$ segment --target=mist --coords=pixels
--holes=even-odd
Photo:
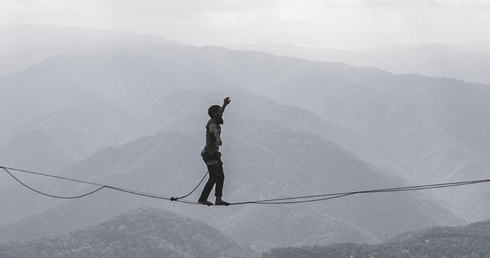
[[[271,204],[262,200],[269,200],[489,179],[489,87],[490,44],[483,38],[476,44],[470,37],[464,42],[443,38],[398,42],[387,40],[338,49],[340,42],[295,41],[284,35],[272,34],[277,41],[221,37],[217,31],[207,39],[199,33],[185,38],[137,29],[123,29],[94,21],[86,26],[64,25],[48,20],[41,24],[16,22],[0,25],[0,85],[2,96],[0,117],[4,125],[0,130],[0,166],[7,168],[0,175],[0,201],[5,208],[0,211],[0,256],[5,257],[45,257],[136,257],[288,257],[345,254],[362,257],[409,254],[416,258],[428,255],[418,244],[442,243],[440,248],[455,247],[446,256],[487,255],[486,244],[475,244],[479,235],[486,235],[490,217],[489,190],[485,183],[440,189],[345,195],[335,198],[302,203]],[[226,96],[232,99],[224,115],[221,150],[225,173],[224,199],[233,204],[226,207],[198,205],[197,201],[203,186],[198,184],[207,169],[200,155],[204,145],[208,106],[221,103]],[[210,13],[241,10],[235,20],[254,10],[276,10],[278,4],[266,1],[252,5],[238,4],[233,8],[224,3],[213,6],[171,7],[200,21]],[[293,2],[282,12],[283,18],[308,21],[311,7],[302,5],[292,14]],[[116,7],[119,15],[130,12],[128,4]],[[179,202],[169,200],[189,193],[197,186],[196,190]],[[390,8],[362,2],[367,9]],[[180,19],[175,11],[169,11],[168,19]],[[82,198],[52,198],[82,196],[99,188],[103,188]],[[432,8],[451,8],[436,2]],[[166,2],[154,6],[169,8],[171,4]],[[148,21],[154,19],[154,13],[148,12]],[[423,5],[410,6],[418,11]]]

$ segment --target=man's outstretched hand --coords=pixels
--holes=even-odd
[[[228,105],[231,101],[230,97],[226,97],[223,102],[223,107]]]

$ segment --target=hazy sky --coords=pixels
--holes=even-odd
[[[213,44],[270,42],[349,49],[354,48],[382,46],[400,43],[416,44],[442,42],[452,42],[490,41],[490,0],[302,0],[111,0],[0,0],[0,24],[11,22],[37,23],[132,31],[159,35],[171,40],[193,44]]]

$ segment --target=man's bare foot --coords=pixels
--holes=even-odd
[[[214,204],[213,203],[206,200],[204,201],[199,200],[198,203],[210,206]]]
[[[230,203],[223,201],[221,198],[217,197],[216,200],[215,205],[223,205],[227,206],[231,204]]]

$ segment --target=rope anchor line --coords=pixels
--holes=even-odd
[[[167,197],[160,195],[127,189],[70,178],[46,174],[19,169],[0,166],[0,169],[4,170],[19,183],[30,190],[42,195],[53,198],[64,199],[75,199],[85,197],[96,193],[105,188],[130,194],[145,197],[172,201],[190,204],[202,205],[194,202],[183,200],[192,194],[202,183],[209,172],[207,172],[196,187],[189,194],[179,197]],[[411,186],[379,189],[338,193],[291,197],[259,200],[230,203],[230,205],[259,204],[292,204],[313,202],[324,201],[359,194],[382,193],[436,189],[452,187],[477,184],[490,182],[490,179],[483,179],[481,180],[462,181],[446,183]],[[13,175],[10,171],[11,170],[24,173],[70,181],[97,186],[95,190],[76,196],[59,196],[45,193],[35,189],[26,184]]]
[[[210,171],[207,171],[204,176],[196,187],[189,193],[188,194],[181,197],[172,197],[171,196],[170,201],[179,201],[177,200],[182,199],[186,198],[192,194],[202,183],[206,177],[209,172]]]

